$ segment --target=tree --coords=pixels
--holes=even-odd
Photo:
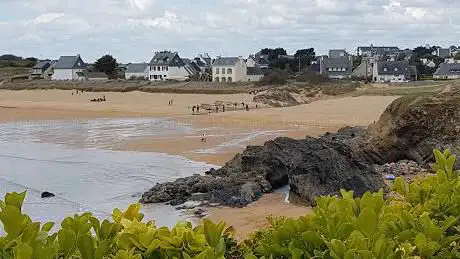
[[[285,49],[283,48],[279,48],[279,47],[274,49],[268,48],[266,48],[262,49],[260,53],[263,55],[268,55],[268,61],[270,62],[279,58],[280,55],[287,55],[287,53]]]
[[[116,74],[117,62],[115,58],[114,58],[110,55],[104,55],[104,56],[97,60],[94,65],[96,71],[106,73],[109,77],[114,78],[116,78]]]
[[[454,55],[454,60],[460,60],[460,52],[457,52],[455,56]]]
[[[298,68],[297,70],[307,67],[312,64],[310,63],[315,60],[316,56],[316,54],[314,50],[314,48],[309,48],[307,49],[303,49],[297,50],[294,56],[296,58],[298,63],[300,63],[300,69]]]

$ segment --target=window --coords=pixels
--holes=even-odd
[[[228,77],[227,80],[228,82],[232,82],[232,77]]]
[[[165,70],[168,71],[168,66],[167,67],[166,65]]]
[[[153,71],[156,71],[156,67],[153,67]],[[152,66],[151,69],[152,71]]]
[[[153,75],[153,77],[156,81],[157,78],[157,75]]]
[[[232,69],[230,68],[227,69],[227,74],[232,74]]]
[[[219,77],[215,77],[215,81],[217,82],[221,81],[219,79]]]
[[[160,71],[160,66],[159,67],[158,65],[157,70]]]
[[[385,68],[382,70],[386,72],[387,70],[386,66]]]
[[[216,74],[219,74],[219,68],[216,68]]]
[[[222,68],[222,72],[221,70],[222,74],[225,74],[225,68]]]
[[[222,77],[221,81],[224,82],[226,82],[226,78],[224,77]]]
[[[394,68],[394,71],[398,71],[398,68]]]
[[[332,68],[328,68],[328,71],[332,71]]]

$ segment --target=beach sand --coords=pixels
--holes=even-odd
[[[257,110],[252,100],[253,95],[245,94],[213,95],[199,94],[166,94],[137,92],[119,93],[115,92],[99,93],[87,93],[72,95],[72,91],[54,90],[36,90],[14,91],[0,90],[0,121],[22,120],[83,119],[114,117],[168,117],[178,122],[189,125],[196,130],[188,134],[147,137],[116,143],[116,149],[164,153],[184,156],[192,160],[201,161],[216,165],[222,165],[237,153],[243,151],[247,145],[261,145],[266,141],[281,136],[287,136],[299,139],[307,136],[316,136],[329,132],[335,131],[344,126],[368,125],[377,120],[386,107],[397,97],[391,96],[372,96],[350,97],[322,100],[310,104],[281,108],[268,108],[259,104]],[[215,221],[224,220],[236,229],[240,238],[257,229],[268,226],[266,215],[297,217],[309,212],[309,208],[292,205],[284,202],[281,194],[265,195],[258,201],[243,209],[223,208],[213,209],[210,218]],[[212,104],[217,101],[231,104],[244,102],[249,105],[250,111],[242,110],[242,106],[235,112],[230,104],[226,112],[208,114],[205,110],[199,115],[192,115],[191,106],[199,104]],[[91,104],[90,99],[106,96],[107,102]],[[206,142],[201,141],[202,134],[206,134]],[[173,100],[173,105],[168,105],[168,100]]]

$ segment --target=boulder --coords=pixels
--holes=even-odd
[[[52,193],[47,191],[45,191],[41,193],[41,198],[48,198],[55,197],[55,194]]]

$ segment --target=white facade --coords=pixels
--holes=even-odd
[[[250,82],[256,82],[261,80],[264,76],[265,75],[247,75],[247,81]]]
[[[433,78],[436,79],[460,79],[460,74],[450,75],[435,75],[434,73]]]
[[[182,66],[149,66],[148,69],[148,77],[150,81],[176,80],[183,81],[189,78],[189,72]]]
[[[83,72],[83,69],[57,69],[55,68],[52,76],[52,80],[79,80],[82,78],[77,75],[77,72]]]
[[[406,82],[406,79],[404,73],[401,73],[397,75],[391,74],[379,74],[378,71],[378,62],[375,62],[373,68],[373,74],[374,82],[381,83],[398,83]]]
[[[240,56],[235,64],[231,65],[213,65],[212,68],[213,82],[238,82],[247,81],[247,68],[246,63]]]

